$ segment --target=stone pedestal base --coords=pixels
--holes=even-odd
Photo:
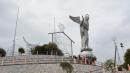
[[[93,55],[92,50],[91,48],[83,48],[81,51],[80,56],[82,60],[84,63],[85,64],[91,64],[89,65],[94,64],[95,64],[96,59],[97,58]]]
[[[80,50],[82,51],[80,52],[87,51],[92,51],[92,49],[90,48],[84,48]]]

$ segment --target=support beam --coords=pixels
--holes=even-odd
[[[73,43],[75,43],[66,33],[62,32],[54,32],[50,33],[47,33],[52,35],[52,42],[54,42],[53,37],[55,36],[53,35],[59,33],[60,35],[60,33],[65,35],[71,42],[70,41],[71,45],[71,55],[73,59]]]

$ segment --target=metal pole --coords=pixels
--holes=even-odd
[[[17,17],[16,20],[16,24],[15,29],[13,42],[12,52],[12,56],[14,56],[15,45],[16,37],[17,29],[18,21],[19,9],[18,7]]]
[[[114,69],[115,71],[113,72],[116,72],[116,57],[117,47],[115,39],[114,41],[115,47],[115,51],[114,62]]]
[[[53,32],[52,35],[52,44],[54,42],[53,37]]]
[[[71,42],[71,54],[73,60],[73,51],[72,40]]]
[[[52,44],[54,42],[54,38],[53,38],[55,33],[47,33],[52,35]]]
[[[54,35],[54,34],[59,33],[61,33],[65,35],[71,42],[71,55],[73,59],[73,43],[75,43],[68,35],[63,32],[55,32],[51,33],[47,33],[52,35],[52,42],[54,42],[54,37],[53,39]]]

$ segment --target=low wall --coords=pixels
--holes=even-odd
[[[1,58],[0,59],[0,65],[12,65],[17,64],[15,65],[22,64],[33,64],[38,63],[45,64],[49,64],[50,62],[50,64],[62,62],[62,61],[66,62],[70,62],[73,60],[71,58],[67,58],[63,56],[48,55],[29,55],[31,56],[27,55],[29,56],[9,56]]]
[[[2,58],[0,58],[0,73],[65,73],[59,65],[59,63],[64,61],[65,62],[69,62],[73,61],[69,58],[68,58],[61,56],[56,56],[52,55],[54,56],[48,55],[32,55],[30,56],[13,56],[15,57],[10,56]],[[76,64],[72,64],[74,68],[73,73],[91,73],[89,72],[94,73],[103,73],[103,68],[100,66],[94,65],[90,65]],[[119,73],[130,73],[130,72],[116,72]],[[104,72],[107,73],[112,73],[110,72]]]
[[[58,65],[60,64],[29,64],[25,65],[12,65],[0,66],[0,73],[66,73],[64,72],[63,72],[62,68]],[[96,66],[84,65],[75,64],[73,65],[74,69],[74,72],[77,73],[85,73],[91,71],[89,70],[99,69],[101,68]]]
[[[0,73],[65,73],[59,65],[60,64],[27,64],[25,65],[10,65],[0,66]],[[74,69],[73,73],[90,73],[91,70],[91,73],[103,73],[102,70],[102,68],[97,66],[88,65],[74,64],[73,65]],[[116,72],[119,73],[130,73],[130,72]],[[106,73],[112,73],[110,72],[103,72]]]

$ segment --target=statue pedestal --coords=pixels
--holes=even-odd
[[[80,52],[87,51],[92,51],[92,49],[90,48],[84,48],[80,50],[82,51]]]
[[[85,48],[81,50],[80,56],[82,59],[85,65],[86,64],[94,65],[96,60],[96,57],[93,55],[92,50],[91,48]]]

